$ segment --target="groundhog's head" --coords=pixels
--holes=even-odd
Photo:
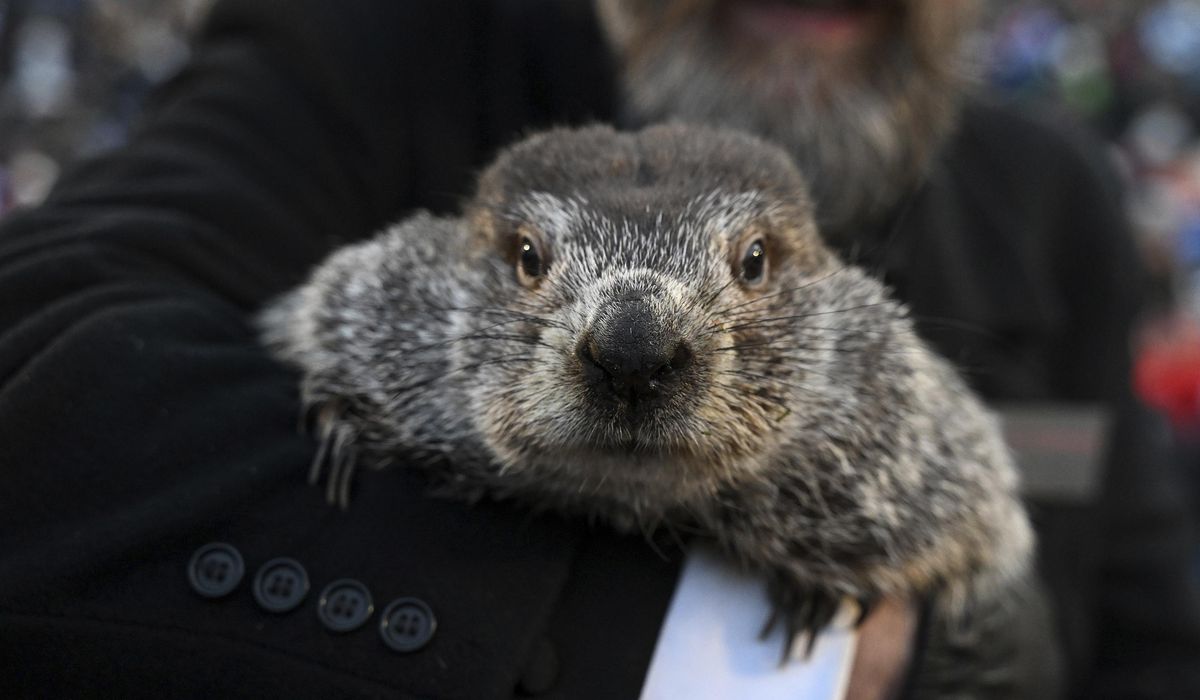
[[[513,147],[486,171],[465,218],[475,249],[490,268],[484,306],[506,308],[529,317],[505,319],[504,331],[487,342],[458,345],[466,365],[475,366],[476,381],[468,388],[479,431],[510,472],[544,470],[546,480],[565,475],[563,487],[615,492],[620,498],[653,500],[707,490],[757,469],[778,450],[803,408],[797,401],[828,401],[836,341],[829,328],[842,320],[825,316],[840,302],[834,277],[840,266],[819,240],[801,176],[782,151],[741,133],[672,125],[626,134],[606,128],[548,132]],[[476,328],[498,321],[481,314]]]

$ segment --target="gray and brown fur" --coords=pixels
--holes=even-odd
[[[736,132],[670,125],[627,134],[600,127],[540,134],[507,150],[482,176],[477,193],[460,218],[411,217],[368,241],[339,250],[317,269],[309,282],[265,313],[266,339],[279,356],[304,370],[303,399],[316,412],[324,445],[317,460],[334,465],[329,494],[346,501],[353,464],[423,466],[462,498],[498,497],[600,518],[628,531],[676,528],[708,538],[747,566],[769,574],[776,602],[803,618],[788,627],[823,626],[829,615],[805,608],[804,598],[935,596],[957,608],[1018,578],[1026,566],[1032,539],[1013,469],[996,424],[947,363],[925,348],[902,307],[862,270],[842,264],[819,240],[802,177],[782,150]],[[668,374],[669,388],[637,406],[598,390],[582,346],[617,343],[625,329],[612,318],[636,306],[643,332],[637,342],[688,348],[688,361]],[[752,290],[738,280],[740,247],[751,236],[763,240],[770,265],[765,286]],[[518,243],[531,234],[544,243],[546,273],[532,289],[516,279]]]

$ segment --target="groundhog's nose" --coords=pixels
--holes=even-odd
[[[611,394],[631,407],[636,407],[640,402],[665,397],[677,387],[680,374],[691,364],[693,355],[687,343],[657,322],[647,302],[639,301],[617,303],[595,325],[592,331],[583,335],[577,349],[586,380],[595,390]]]

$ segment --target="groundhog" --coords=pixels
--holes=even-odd
[[[1021,580],[1033,542],[1010,457],[995,421],[951,368],[919,339],[904,308],[864,271],[841,262],[820,240],[803,176],[782,150],[738,132],[669,124],[626,134],[604,127],[548,131],[508,148],[482,176],[475,195],[458,219],[416,214],[367,241],[337,250],[305,283],[262,316],[268,347],[303,372],[302,397],[313,413],[321,444],[311,478],[329,465],[328,495],[346,506],[355,465],[425,468],[440,491],[460,497],[510,499],[605,521],[615,528],[649,533],[671,530],[709,541],[764,578],[788,639],[826,627],[844,597],[866,608],[881,595],[933,600],[946,617],[963,619],[972,606]]]

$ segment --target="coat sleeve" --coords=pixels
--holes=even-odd
[[[147,530],[178,525],[210,515],[222,500],[215,469],[293,468],[307,444],[294,435],[294,379],[265,358],[249,320],[260,304],[298,281],[332,244],[369,233],[403,205],[406,120],[391,73],[372,69],[388,61],[383,42],[357,41],[354,28],[379,28],[424,3],[336,3],[290,2],[226,2],[216,7],[188,68],[160,93],[128,145],[69,172],[42,206],[10,215],[0,227],[0,538],[0,596],[62,582]]]

